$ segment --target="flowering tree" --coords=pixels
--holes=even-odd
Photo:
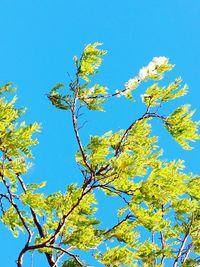
[[[82,107],[92,110],[103,111],[102,105],[112,97],[118,97],[122,96],[132,101],[134,89],[147,80],[158,81],[162,79],[165,72],[170,71],[173,67],[165,57],[155,57],[148,65],[140,70],[138,75],[130,79],[122,90],[117,90],[113,93],[108,93],[107,88],[97,84],[91,85],[90,78],[95,75],[102,61],[102,56],[107,52],[98,48],[101,44],[95,43],[86,46],[80,58],[74,57],[77,72],[67,88],[62,84],[58,84],[50,91],[48,98],[55,107],[70,112],[78,149],[76,159],[82,178],[82,183],[79,187],[75,184],[68,185],[65,193],[56,192],[47,196],[40,191],[46,183],[34,184],[29,184],[22,178],[30,166],[27,159],[32,157],[30,146],[37,144],[37,140],[33,139],[32,135],[39,130],[39,125],[35,123],[28,125],[18,122],[25,110],[15,108],[15,97],[10,102],[6,100],[6,94],[13,91],[9,83],[0,88],[0,138],[1,160],[0,174],[2,183],[0,195],[1,221],[12,231],[14,236],[18,236],[19,231],[26,232],[27,240],[20,252],[17,259],[17,267],[23,266],[23,258],[27,252],[37,250],[46,256],[47,266],[56,267],[60,266],[64,267],[89,266],[86,259],[94,258],[99,266],[164,267],[190,267],[198,266],[200,249],[200,210],[199,206],[200,194],[199,188],[200,180],[197,175],[183,173],[184,166],[181,160],[167,162],[161,158],[162,151],[156,143],[158,138],[152,135],[151,128],[151,119],[160,120],[165,128],[183,149],[191,149],[189,141],[194,141],[200,138],[197,132],[198,123],[192,120],[193,111],[189,111],[189,104],[179,107],[166,117],[162,115],[162,107],[165,103],[185,95],[187,90],[186,86],[180,87],[181,79],[177,79],[165,87],[159,87],[158,83],[153,83],[142,96],[142,100],[147,110],[126,129],[115,132],[110,131],[101,136],[91,136],[89,144],[83,145],[79,132],[79,112]],[[124,205],[118,209],[118,217],[110,222],[112,226],[104,227],[95,215],[98,204],[95,196],[97,190],[102,190],[107,198],[120,198]],[[139,176],[140,182],[135,181]]]

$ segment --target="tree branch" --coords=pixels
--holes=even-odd
[[[87,161],[87,157],[84,151],[82,143],[80,138],[78,129],[77,124],[76,108],[76,104],[78,99],[79,88],[78,81],[79,81],[78,74],[77,75],[77,85],[73,102],[71,108],[72,115],[72,119],[73,127],[76,139],[82,156],[84,162],[87,168],[92,172],[94,172],[93,171],[90,165]]]
[[[179,260],[182,255],[184,249],[188,238],[190,234],[191,229],[193,222],[194,218],[194,214],[192,212],[192,218],[190,224],[186,233],[182,241],[181,245],[177,254],[176,258],[172,267],[177,267],[178,263]]]
[[[45,233],[40,223],[34,210],[30,207],[29,206],[33,219],[33,220],[37,228],[41,238],[45,237]],[[49,264],[51,267],[55,266],[56,267],[54,259],[52,254],[45,252],[45,255]],[[26,194],[27,190],[26,186],[23,181],[19,174],[15,174],[17,175],[17,178],[25,194]]]
[[[27,224],[26,225],[26,221],[22,215],[21,212],[13,199],[13,196],[9,186],[5,178],[4,177],[4,166],[6,158],[6,152],[3,153],[2,167],[2,171],[0,172],[0,176],[6,189],[9,196],[10,197],[7,197],[8,200],[15,210],[19,217],[19,218],[23,225],[29,235],[29,237],[31,236],[31,232]]]
[[[119,143],[118,144],[115,154],[115,156],[118,156],[120,153],[120,149],[123,142],[127,137],[129,132],[135,124],[144,119],[150,118],[154,118],[152,117],[163,119],[161,120],[165,121],[165,117],[161,115],[154,113],[149,112],[149,106],[146,111],[141,117],[136,120],[127,128],[122,136],[122,137]]]
[[[67,250],[63,249],[63,248],[52,245],[48,245],[47,247],[57,250],[58,250],[74,258],[74,259],[79,266],[84,267],[86,266],[78,259],[78,255],[76,255],[72,253]]]
[[[85,195],[89,193],[92,189],[92,187],[91,187],[85,191],[85,189],[82,190],[82,194],[81,195],[78,199],[77,201],[71,208],[63,217],[60,221],[56,230],[55,229],[55,233],[45,242],[43,243],[47,244],[48,243],[53,244],[56,240],[59,234],[63,228],[67,219],[72,212],[73,212],[76,207],[78,207],[81,201]]]
[[[102,234],[105,235],[106,235],[113,231],[113,230],[119,226],[125,221],[133,217],[135,218],[132,214],[128,214],[127,216],[126,214],[126,217],[120,221],[115,225],[111,228],[107,230],[107,231]]]
[[[161,231],[160,233],[160,237],[162,246],[163,251],[164,250],[166,246],[165,236],[164,232]],[[164,217],[164,213],[165,209],[164,210],[164,205],[161,205],[162,213],[162,219]],[[165,256],[164,253],[161,259],[161,264],[165,263],[164,262]]]

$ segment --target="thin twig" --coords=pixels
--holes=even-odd
[[[58,247],[54,245],[47,245],[46,247],[52,248],[53,249],[58,250],[74,258],[74,259],[79,266],[84,267],[86,266],[78,259],[78,256],[72,253],[67,250],[64,249],[60,247]]]
[[[111,228],[107,230],[107,231],[102,234],[105,235],[106,235],[113,231],[113,230],[119,226],[124,222],[133,217],[135,218],[132,214],[128,214],[127,216],[126,214],[126,217],[120,221],[115,225]]]

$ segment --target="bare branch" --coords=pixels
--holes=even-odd
[[[165,236],[164,232],[161,231],[160,233],[160,237],[162,246],[163,251],[164,250],[166,246]],[[164,210],[164,205],[161,205],[162,215],[162,219],[164,217],[164,213],[165,209]],[[165,259],[165,256],[164,253],[161,259],[161,264],[163,264]]]
[[[86,119],[77,129],[78,131],[84,127],[88,122]]]
[[[120,221],[115,225],[111,228],[107,230],[107,231],[102,234],[105,235],[106,235],[113,231],[113,230],[119,226],[124,222],[131,218],[132,218],[136,219],[135,218],[132,214],[128,213],[130,214],[127,214],[125,218]]]
[[[154,118],[159,118],[164,121],[165,121],[165,117],[161,115],[155,113],[151,113],[149,112],[149,108],[147,108],[147,111],[139,118],[132,123],[125,131],[121,138],[120,142],[118,144],[115,154],[115,156],[118,156],[120,153],[120,149],[123,142],[127,137],[129,132],[133,127],[135,124],[144,119],[151,118],[156,117]]]
[[[194,214],[192,212],[192,218],[190,224],[186,233],[183,239],[180,247],[176,257],[174,263],[172,267],[177,267],[178,263],[179,260],[183,253],[183,251],[185,247],[187,240],[190,234],[191,229],[193,222],[194,218]]]
[[[51,267],[56,267],[56,265],[64,254],[64,252],[62,252],[58,255],[56,256],[58,257],[56,257],[54,265]]]
[[[78,93],[79,89],[77,88],[73,103],[72,104],[71,110],[72,114],[72,119],[73,127],[76,139],[82,156],[84,162],[88,169],[92,172],[92,168],[91,167],[87,161],[87,157],[84,151],[84,149],[80,138],[78,129],[77,124],[76,107],[76,103],[78,99]]]
[[[127,200],[122,194],[124,194],[131,195],[129,194],[125,191],[116,189],[114,186],[107,185],[103,185],[99,184],[93,187],[94,188],[101,188],[105,190],[107,190],[114,194],[115,194],[121,198],[128,206],[129,204],[129,202]]]
[[[58,250],[72,257],[76,262],[79,266],[84,267],[86,266],[78,259],[78,255],[76,255],[70,252],[69,251],[57,246],[53,245],[47,245],[46,247],[52,248],[53,249]]]
[[[192,245],[193,245],[192,242],[191,242],[186,249],[184,254],[185,254],[184,258],[183,259],[183,263],[186,262],[186,261],[188,258],[191,251]]]

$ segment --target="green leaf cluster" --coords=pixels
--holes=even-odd
[[[74,259],[70,259],[66,261],[62,264],[62,267],[80,267],[80,266]]]
[[[189,111],[190,105],[185,105],[180,107],[179,107],[166,119],[165,124],[166,129],[168,130],[173,137],[183,148],[188,150],[192,148],[189,144],[188,140],[189,141],[195,141],[200,139],[200,135],[197,133],[198,129],[199,122],[193,122],[191,118],[194,113],[194,111]]]
[[[13,106],[17,100],[15,96],[9,103],[5,99],[3,95],[0,99],[0,150],[5,151],[8,157],[19,157],[24,155],[30,158],[32,155],[29,147],[38,143],[37,139],[32,139],[33,133],[39,131],[40,127],[38,123],[34,123],[27,126],[24,122],[17,125],[15,121],[21,118],[21,116],[24,112],[24,109],[17,109]],[[6,89],[1,88],[0,91],[5,91]],[[11,91],[7,88],[7,92]]]
[[[89,76],[96,74],[98,69],[101,64],[102,60],[101,56],[105,55],[107,51],[103,50],[97,48],[103,44],[96,42],[96,43],[90,44],[87,45],[84,50],[82,54],[80,59],[79,76],[82,77],[85,81],[89,82]]]
[[[90,88],[86,88],[86,86],[85,85],[80,88],[79,93],[79,98],[82,105],[86,106],[89,110],[104,111],[102,105],[106,100],[106,97],[104,97],[107,93],[107,88],[102,86],[98,84],[95,84],[94,86]]]
[[[95,256],[100,262],[106,266],[115,267],[125,266],[128,267],[128,266],[132,267],[136,267],[138,265],[134,265],[134,259],[133,252],[126,247],[127,246],[121,247],[118,246],[107,250],[105,253],[101,254],[100,253],[95,255]]]
[[[143,98],[143,102],[147,105],[152,107],[161,105],[162,102],[167,102],[170,100],[172,100],[185,95],[187,92],[187,86],[185,85],[184,87],[180,88],[181,78],[177,78],[174,82],[169,84],[167,87],[168,88],[161,88],[156,84],[154,84],[147,89]]]
[[[58,93],[58,90],[62,89],[65,85],[61,83],[58,83],[57,85],[52,88],[48,96],[48,97],[51,102],[56,108],[64,110],[69,110],[71,105],[72,96],[69,94],[65,94],[65,95]]]
[[[18,237],[19,232],[18,230],[24,231],[24,228],[22,223],[18,215],[12,206],[9,208],[8,208],[1,218],[2,222],[10,229],[15,237]]]

